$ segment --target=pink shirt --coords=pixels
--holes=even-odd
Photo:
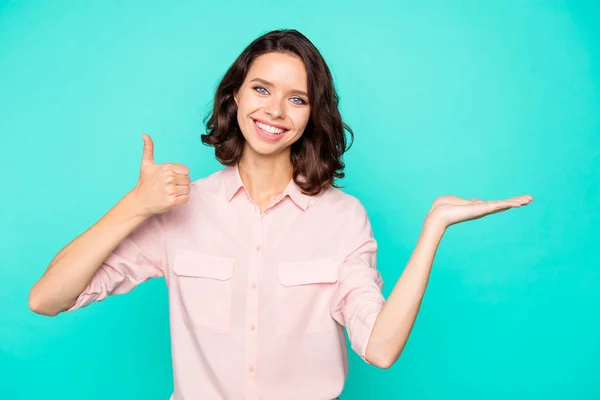
[[[312,400],[328,400],[336,398],[342,392],[348,369],[345,327],[354,351],[364,359],[368,341],[377,316],[385,301],[381,292],[383,282],[376,266],[377,246],[366,211],[357,198],[331,187],[314,196],[303,195],[292,179],[284,191],[262,214],[243,186],[237,167],[227,167],[209,176],[192,182],[189,202],[166,213],[152,216],[125,238],[105,261],[70,311],[104,299],[109,295],[126,293],[150,278],[164,276],[168,287],[174,381],[173,400],[211,399]]]

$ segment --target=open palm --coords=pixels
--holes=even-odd
[[[432,217],[440,222],[446,227],[458,223],[470,220],[478,219],[485,216],[507,210],[514,207],[519,208],[533,201],[532,195],[523,195],[504,200],[496,200],[486,201],[478,199],[463,199],[456,196],[450,195],[439,197],[435,200],[428,213],[428,217]]]

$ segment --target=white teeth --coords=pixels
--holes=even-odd
[[[264,124],[258,121],[255,121],[256,125],[262,130],[267,133],[276,135],[280,134],[284,132],[284,129],[280,129],[273,127],[269,125]]]

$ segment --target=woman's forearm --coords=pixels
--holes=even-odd
[[[378,316],[368,344],[365,357],[368,362],[381,368],[389,368],[399,357],[407,341],[417,316],[428,282],[436,251],[446,228],[435,219],[427,217],[418,241],[409,261]]]
[[[29,297],[29,306],[32,311],[42,315],[53,316],[71,307],[102,264],[102,263],[126,236],[149,217],[138,214],[139,207],[133,193],[131,191],[98,221],[68,244],[56,255],[41,277],[30,290]]]

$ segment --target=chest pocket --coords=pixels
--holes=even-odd
[[[215,332],[228,333],[231,327],[232,281],[236,258],[232,258],[210,255],[190,250],[178,250],[175,254],[173,265],[174,280],[178,293],[184,319],[188,321],[193,327],[201,328]]]
[[[276,318],[277,334],[281,336],[300,335],[304,334],[333,332],[336,328],[336,322],[332,317],[330,311],[330,302],[338,281],[340,262],[330,258],[300,262],[282,262],[277,265],[278,281],[277,293]]]

